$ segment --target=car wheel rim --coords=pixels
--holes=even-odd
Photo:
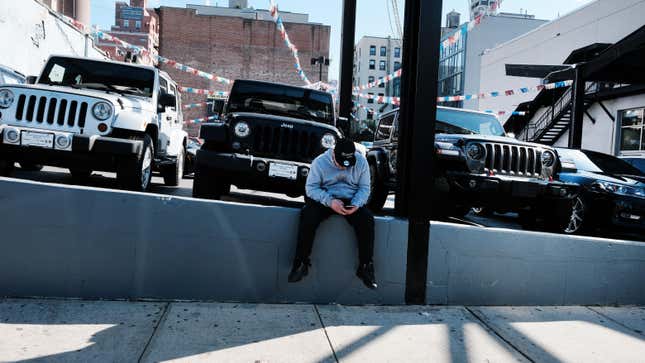
[[[575,233],[579,231],[584,221],[584,215],[585,209],[584,204],[581,198],[577,198],[573,206],[569,219],[568,224],[565,230],[566,233]]]
[[[151,175],[152,158],[152,154],[150,148],[147,148],[145,152],[144,157],[142,163],[142,180],[141,178],[142,184],[141,183],[142,189],[146,189],[150,181]]]

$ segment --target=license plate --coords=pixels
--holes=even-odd
[[[269,177],[278,177],[285,178],[293,180],[297,180],[298,171],[298,167],[294,165],[277,163],[270,163],[269,168]]]
[[[27,131],[21,131],[21,145],[28,146],[32,146],[44,148],[53,148],[54,136],[53,134]]]
[[[540,186],[536,184],[532,183],[518,182],[513,182],[512,187],[512,196],[517,197],[532,198],[536,198],[540,191]]]

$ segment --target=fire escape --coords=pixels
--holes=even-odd
[[[553,145],[570,127],[572,121],[573,101],[573,93],[570,86],[565,93],[554,103],[549,107],[538,117],[527,125],[520,134],[518,138],[522,140],[549,145]],[[585,114],[594,102],[593,95],[599,90],[599,84],[595,82],[591,83],[587,83],[583,105]],[[591,122],[595,123],[594,118]]]

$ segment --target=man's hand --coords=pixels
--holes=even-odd
[[[346,208],[345,210],[344,204],[341,200],[335,199],[333,200],[332,200],[330,208],[335,212],[340,215],[344,216],[348,214]]]
[[[345,215],[351,215],[355,213],[359,208],[356,206],[347,206],[349,207],[344,207]]]

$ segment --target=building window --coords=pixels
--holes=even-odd
[[[400,47],[396,47],[394,50],[394,57],[396,58],[400,58],[401,56],[401,49]]]
[[[375,56],[376,54],[376,47],[375,45],[371,45],[370,48],[370,56]]]
[[[375,68],[375,64],[376,64],[375,60],[371,59],[369,61],[369,68],[370,70],[374,70]]]
[[[137,30],[141,29],[141,21],[136,21],[135,23],[135,27]]]
[[[123,20],[123,27],[128,28],[129,28],[130,24],[129,26],[129,20]]]
[[[374,102],[374,98],[373,100],[374,93],[368,93],[369,99],[368,97],[367,103],[369,104],[373,104]]]
[[[394,71],[396,71],[400,69],[401,67],[401,63],[397,61],[395,62],[394,63]]]
[[[366,108],[367,116],[367,120],[373,120],[373,110],[368,108],[367,110]]]
[[[386,70],[386,61],[382,60],[379,63],[379,70],[384,71]]]
[[[620,151],[645,151],[645,122],[644,120],[645,108],[640,109],[625,110],[621,112],[621,142]]]
[[[380,56],[382,57],[386,57],[387,55],[387,48],[385,46],[381,46],[383,47],[380,47]]]
[[[380,82],[378,85],[379,88],[383,88],[385,87],[385,83],[384,82]]]
[[[368,83],[370,83],[370,84],[374,82],[375,81],[375,77],[373,76],[369,76],[368,79]]]

